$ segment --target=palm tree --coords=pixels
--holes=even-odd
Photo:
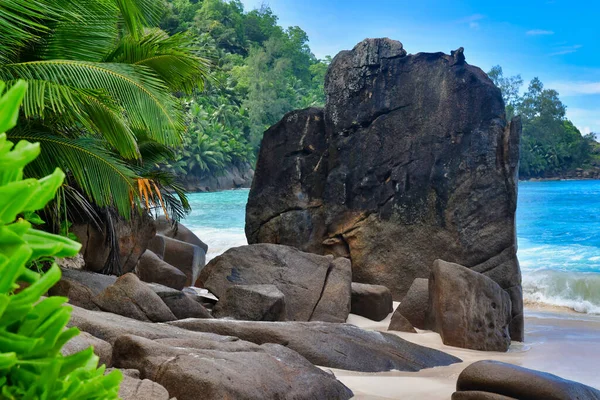
[[[200,55],[192,37],[184,33],[171,36],[156,28],[162,13],[162,2],[155,0],[0,0],[0,80],[5,81],[9,87],[19,79],[27,81],[29,88],[24,101],[18,127],[7,133],[9,139],[41,142],[42,154],[25,173],[34,176],[44,176],[58,167],[66,171],[69,179],[67,193],[80,192],[98,207],[114,207],[124,216],[130,215],[133,204],[148,204],[149,197],[157,203],[170,195],[175,200],[183,195],[171,177],[153,172],[143,158],[166,152],[164,148],[180,145],[185,126],[182,108],[175,92],[189,93],[198,86],[202,87],[210,72],[211,62]]]

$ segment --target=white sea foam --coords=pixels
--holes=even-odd
[[[197,228],[191,230],[208,245],[208,251],[206,257],[207,262],[220,255],[230,248],[242,246],[247,244],[247,240],[243,230],[236,228]]]
[[[573,272],[546,270],[539,271],[524,271],[523,276],[523,295],[526,303],[542,303],[555,306],[566,307],[578,312],[592,314],[600,314],[600,274],[596,273]]]

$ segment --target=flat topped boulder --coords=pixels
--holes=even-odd
[[[216,318],[227,317],[240,320],[259,321],[283,321],[286,319],[285,302],[285,295],[274,285],[234,285],[228,289],[223,297],[219,301],[214,309],[214,314]]]
[[[331,256],[322,256],[303,252],[291,247],[271,244],[259,244],[230,249],[210,262],[202,271],[199,278],[201,285],[220,298],[224,298],[231,287],[238,285],[254,285],[273,284],[285,297],[285,319],[291,321],[312,321],[345,322],[350,311],[351,266],[349,260],[342,258],[335,259]]]
[[[313,108],[291,112],[266,132],[262,142],[246,213],[246,233],[249,243],[272,243],[293,246],[305,251],[347,257],[352,260],[353,281],[383,285],[390,289],[395,300],[401,301],[415,278],[426,278],[435,259],[448,260],[485,274],[497,282],[511,296],[512,310],[511,334],[514,340],[523,340],[521,281],[516,253],[515,224],[517,169],[519,156],[520,120],[507,121],[500,91],[480,68],[467,64],[462,48],[450,53],[423,53],[407,55],[400,42],[387,39],[367,39],[352,50],[339,53],[330,65],[325,82],[327,101],[324,109]]]
[[[232,336],[261,345],[266,343],[281,344],[297,352],[314,364],[319,366],[366,372],[376,372],[393,370],[408,371],[418,371],[422,369],[453,364],[462,360],[443,352],[417,345],[392,334],[363,330],[353,325],[321,322],[250,322],[246,321],[185,319],[168,323],[174,326],[200,332]]]

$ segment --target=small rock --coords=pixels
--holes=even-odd
[[[587,400],[600,400],[600,391],[586,385],[572,381],[547,373],[496,361],[485,360],[473,363],[459,374],[457,385],[457,391],[452,399],[461,399],[465,398],[474,399],[476,397],[454,397],[461,394],[476,391],[505,396],[509,398],[535,400],[568,400],[572,399]],[[501,397],[487,397],[491,399],[501,399]]]
[[[400,313],[396,310],[392,316],[390,323],[388,327],[388,331],[397,331],[402,332],[417,333],[417,332],[410,322]]]
[[[160,259],[153,251],[147,250],[141,257],[136,268],[136,273],[141,280],[150,283],[155,283],[163,285],[179,290],[183,289],[188,278],[184,273],[177,268]]]
[[[212,318],[211,314],[208,311],[202,304],[192,298],[192,297],[181,291],[157,284],[149,284],[149,286],[162,300],[169,308],[174,315],[179,319],[192,318]]]
[[[351,307],[351,312],[353,313],[375,321],[380,321],[386,318],[393,310],[393,302],[390,290],[384,286],[367,284],[352,282]]]
[[[156,293],[144,283],[140,281],[138,277],[131,272],[122,276],[116,281],[114,285],[108,287],[104,291],[94,298],[94,303],[102,310],[136,319],[142,321],[163,322],[175,320],[177,319],[166,305]]]
[[[274,285],[234,285],[229,288],[214,309],[214,314],[216,318],[229,317],[240,320],[255,321],[284,321],[286,316],[285,307],[285,298],[283,293]]]
[[[484,275],[459,265],[436,259],[432,268],[429,283],[429,309],[434,330],[439,333],[444,344],[448,345],[476,350],[491,351],[507,351],[511,341],[509,334],[509,324],[511,320],[511,303],[508,293],[501,288],[496,282]]]
[[[413,282],[408,291],[398,306],[394,315],[397,313],[401,314],[415,327],[421,329],[428,329],[428,318],[429,296],[429,283],[428,279],[416,278]]]
[[[168,400],[170,399],[168,391],[161,385],[148,379],[140,379],[140,371],[133,369],[120,369],[123,375],[123,379],[120,385],[119,394],[119,398],[122,400]],[[113,369],[107,369],[106,374],[110,373]]]

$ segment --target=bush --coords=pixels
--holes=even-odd
[[[91,348],[66,357],[60,354],[64,344],[79,333],[77,328],[66,329],[72,309],[64,304],[68,299],[61,297],[41,297],[61,278],[61,272],[56,263],[43,275],[28,269],[27,265],[42,257],[56,257],[75,256],[81,245],[69,239],[34,229],[21,215],[41,209],[54,197],[64,178],[63,172],[58,169],[52,174],[42,179],[23,179],[23,168],[40,154],[39,144],[22,141],[13,146],[4,133],[0,134],[0,399],[52,400],[56,399],[93,400],[117,399],[119,384],[122,378],[119,370],[104,376],[105,367],[97,368],[98,360]],[[25,82],[17,82],[0,100],[0,132],[6,132],[16,124],[19,107],[26,90]],[[0,97],[6,85],[0,81]]]

